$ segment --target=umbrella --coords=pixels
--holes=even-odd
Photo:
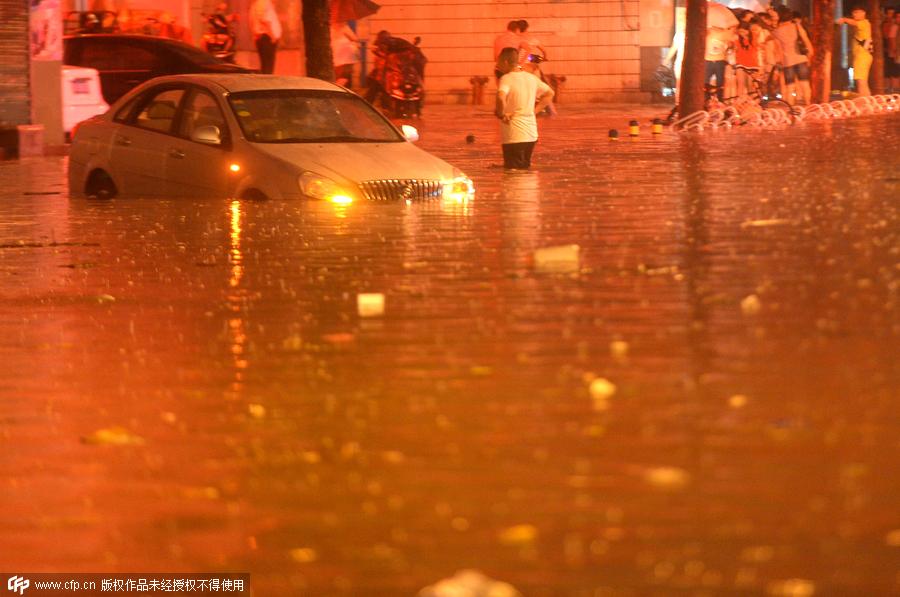
[[[369,16],[377,12],[381,6],[371,0],[331,0],[330,5],[331,22],[334,23],[356,20]]]
[[[731,10],[727,6],[714,2],[709,2],[707,13],[707,28],[717,27],[723,29],[727,29],[731,27],[736,27],[739,23],[737,18]]]
[[[726,4],[730,9],[739,9],[750,10],[756,13],[762,12],[764,8],[758,0],[728,0]]]

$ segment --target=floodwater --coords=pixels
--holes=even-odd
[[[459,166],[475,180],[477,195],[469,204],[358,204],[343,208],[317,203],[172,200],[68,200],[63,157],[0,163],[0,484],[0,568],[12,571],[249,571],[257,595],[408,595],[468,567],[509,583],[526,596],[819,595],[900,594],[900,315],[900,115],[884,115],[765,131],[745,130],[691,136],[606,140],[610,120],[584,107],[544,121],[533,173],[508,174],[490,165],[500,161],[495,119],[459,107],[425,115],[420,145]],[[546,269],[533,256],[539,248],[578,244],[578,267]],[[383,293],[384,315],[360,317],[357,294]]]

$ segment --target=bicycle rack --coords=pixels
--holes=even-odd
[[[873,113],[877,108],[877,103],[871,95],[866,97],[859,97],[855,98],[852,102],[856,108],[861,114],[865,109],[869,113]]]
[[[900,111],[900,94],[882,94],[834,101],[806,106],[793,106],[790,110],[774,109],[765,109],[755,103],[745,103],[735,104],[709,111],[698,111],[673,123],[671,129],[677,132],[728,129],[743,125],[760,126],[776,126],[789,125],[808,119],[834,119],[896,111]]]
[[[671,128],[676,131],[684,131],[693,130],[702,131],[704,126],[709,119],[709,113],[705,111],[698,111],[678,120],[671,125]]]
[[[714,110],[709,112],[709,116],[708,125],[714,130],[721,128],[729,129],[736,124],[740,125],[741,121],[740,113],[732,105]]]
[[[835,114],[834,110],[830,104],[813,104],[804,108],[803,107],[804,118],[817,119],[833,118]]]
[[[849,116],[848,109],[845,105],[845,100],[838,100],[830,103],[830,105],[834,111],[835,117],[840,118]]]

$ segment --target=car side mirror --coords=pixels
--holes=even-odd
[[[404,136],[407,140],[411,142],[415,142],[419,140],[419,135],[418,130],[414,127],[410,125],[402,125],[401,130]]]
[[[221,145],[222,142],[221,133],[218,127],[213,125],[196,127],[191,133],[190,137],[192,141],[212,145]]]

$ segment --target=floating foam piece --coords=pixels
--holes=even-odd
[[[359,316],[364,317],[377,317],[383,315],[384,311],[385,297],[383,293],[361,293],[357,295],[357,307]]]
[[[534,260],[535,268],[539,271],[563,273],[578,271],[580,267],[580,247],[575,244],[555,246],[537,249],[534,254]]]

